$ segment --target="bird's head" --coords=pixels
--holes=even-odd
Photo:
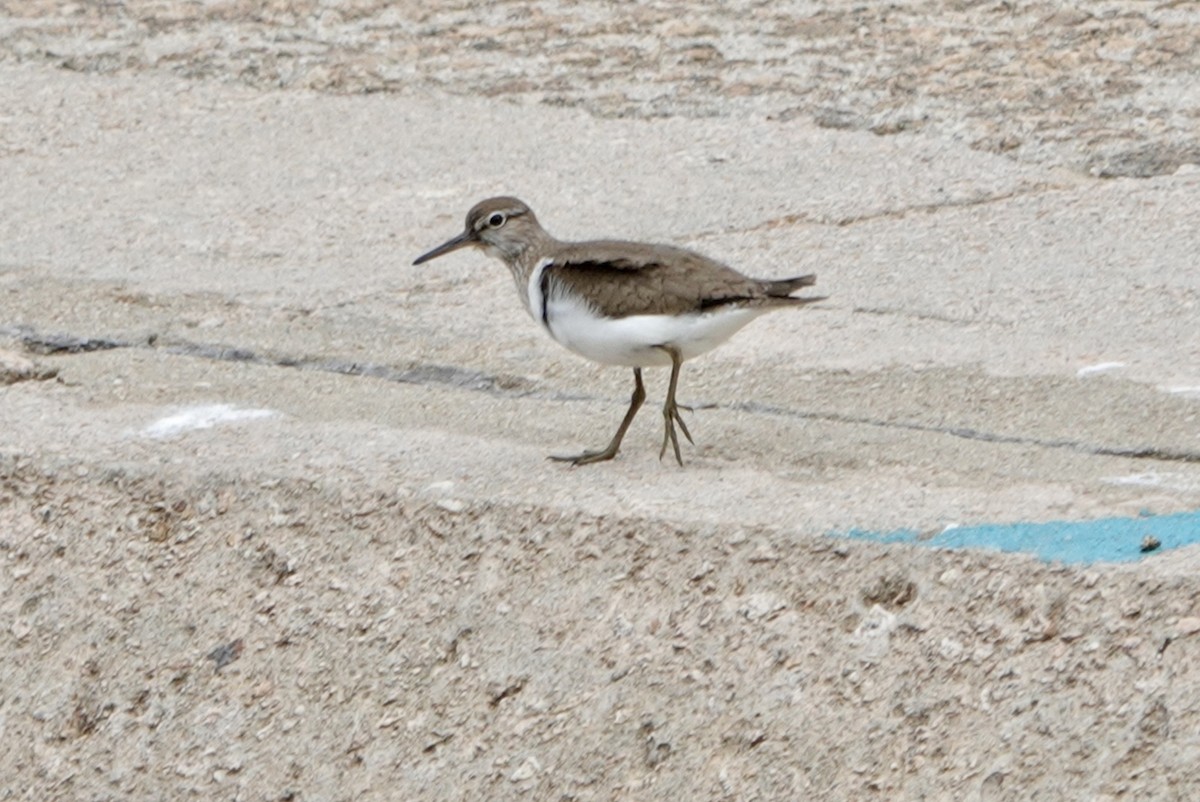
[[[467,246],[481,247],[488,254],[506,261],[513,261],[527,248],[545,235],[531,209],[519,199],[504,196],[490,198],[475,205],[467,214],[464,229],[462,233],[417,258],[413,264],[417,265]]]

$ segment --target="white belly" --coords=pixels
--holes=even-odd
[[[632,367],[669,366],[672,358],[660,347],[668,344],[679,350],[684,361],[702,354],[722,343],[760,314],[764,310],[729,308],[678,317],[666,315],[639,315],[620,318],[599,317],[586,305],[569,298],[556,299],[547,304],[545,318],[549,332],[556,341],[577,354],[599,363]]]

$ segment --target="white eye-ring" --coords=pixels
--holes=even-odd
[[[505,224],[507,218],[503,213],[497,212],[489,216],[487,223],[489,227],[495,229],[499,228]]]

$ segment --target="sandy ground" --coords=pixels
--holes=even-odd
[[[1056,566],[1023,556],[879,545],[827,536],[846,529],[942,531],[948,524],[1149,515],[1200,508],[1200,89],[1197,9],[1190,3],[980,3],[810,4],[394,4],[358,3],[0,3],[0,799],[1169,799],[1200,799],[1200,547],[1165,552],[1128,565]],[[557,348],[523,313],[502,266],[465,253],[414,269],[411,258],[455,233],[473,201],[502,192],[521,195],[559,237],[624,236],[693,246],[758,276],[817,272],[826,303],[761,319],[721,349],[685,367],[680,398],[694,405],[684,469],[658,459],[661,418],[650,403],[614,463],[572,470],[544,458],[604,443],[627,403],[628,371],[590,365]],[[657,370],[647,380],[655,402],[666,384]]]

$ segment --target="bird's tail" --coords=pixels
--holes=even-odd
[[[767,293],[771,298],[787,298],[792,301],[803,303],[808,303],[826,299],[822,297],[789,298],[790,294],[804,287],[813,286],[816,282],[815,273],[801,276],[785,279],[773,280],[764,282]]]
[[[816,281],[815,273],[801,276],[786,279],[772,280],[764,282],[767,291],[769,295],[779,297],[786,296],[801,288],[814,285]]]

